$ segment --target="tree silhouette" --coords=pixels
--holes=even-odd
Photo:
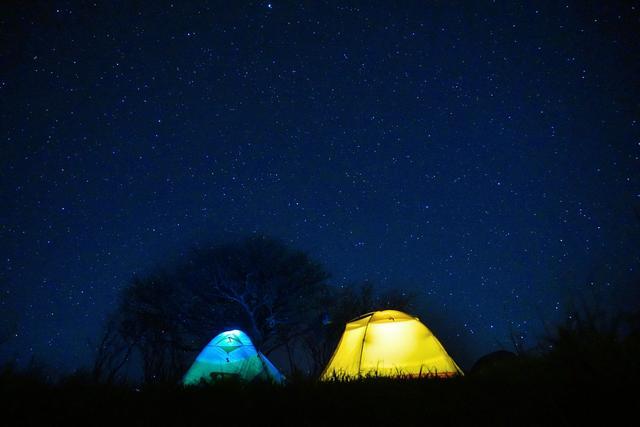
[[[97,382],[110,384],[114,383],[129,360],[133,349],[133,344],[124,339],[124,335],[120,329],[120,323],[118,318],[111,316],[106,322],[99,340],[96,346],[96,351],[91,372],[92,379]]]
[[[137,278],[123,291],[119,308],[119,329],[125,342],[131,343],[140,352],[145,382],[151,382],[177,379],[184,371],[194,352],[200,349],[214,335],[223,329],[238,328],[247,331],[256,345],[265,355],[284,345],[290,352],[293,342],[308,333],[321,312],[328,290],[326,283],[328,276],[323,267],[309,258],[305,253],[291,249],[280,241],[262,235],[237,242],[196,248],[171,272],[158,272],[143,278]]]

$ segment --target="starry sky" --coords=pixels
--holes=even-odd
[[[41,359],[63,372],[87,365],[105,315],[116,307],[118,291],[135,275],[162,265],[202,239],[212,241],[259,232],[279,238],[322,262],[332,275],[331,284],[342,285],[369,279],[383,289],[405,289],[416,293],[421,317],[464,365],[495,349],[514,329],[533,342],[545,323],[557,319],[567,299],[593,292],[628,305],[637,302],[640,233],[640,1],[484,1],[356,2],[330,1],[274,2],[116,1],[105,2],[53,1],[1,2],[0,17],[0,322],[17,329],[0,348],[0,361]]]

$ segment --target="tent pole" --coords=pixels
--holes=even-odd
[[[359,361],[358,368],[358,374],[359,378],[361,374],[361,366],[362,358],[366,336],[368,329],[369,324],[372,318],[374,313],[372,313],[367,322],[363,336]]]

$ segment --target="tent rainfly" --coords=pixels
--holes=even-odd
[[[264,380],[282,384],[284,377],[270,361],[261,353],[257,351],[247,334],[239,330],[231,330],[222,333],[213,338],[201,352],[183,378],[183,384],[188,385],[198,384],[202,381],[208,382],[226,378],[236,378],[242,381]]]
[[[400,311],[385,310],[365,314],[347,323],[345,330],[331,359],[322,374],[320,379],[325,381],[334,379],[347,380],[370,376],[397,377],[450,376],[462,373],[461,369],[447,353],[441,344],[429,329],[416,318]]]

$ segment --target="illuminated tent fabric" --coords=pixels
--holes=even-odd
[[[396,377],[401,376],[417,377],[422,376],[449,376],[463,373],[430,330],[416,318],[400,311],[385,310],[365,314],[349,322],[331,359],[321,376],[321,380],[338,379],[342,380],[370,376]]]
[[[183,385],[196,384],[202,380],[213,381],[225,378],[235,378],[245,381],[264,380],[279,383],[284,382],[284,377],[266,357],[256,349],[247,334],[238,330],[231,330],[222,333],[213,338],[201,352],[183,378]]]

